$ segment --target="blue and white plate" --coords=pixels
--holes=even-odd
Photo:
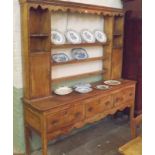
[[[88,30],[82,30],[81,32],[81,36],[84,42],[90,43],[94,43],[95,42],[95,38],[93,34],[93,33]]]
[[[107,42],[107,38],[106,34],[102,31],[98,30],[95,30],[94,33],[95,37],[97,41],[103,43]]]
[[[69,57],[65,54],[63,53],[59,53],[57,54],[53,54],[52,57],[53,61],[59,63],[69,61]]]
[[[66,39],[63,33],[60,32],[56,30],[52,30],[54,31],[51,31],[51,40],[53,44],[57,44],[57,45],[61,44],[65,44],[66,40]]]
[[[87,59],[88,57],[88,55],[85,49],[81,48],[75,48],[71,50],[71,55],[73,59],[80,60]]]
[[[66,33],[66,37],[68,41],[69,42],[73,44],[80,44],[81,42],[81,38],[78,32],[77,32],[73,30],[68,30]]]
[[[89,83],[80,82],[82,83],[78,83],[73,86],[74,88],[85,87],[91,87],[91,84]]]
[[[79,87],[75,88],[75,91],[81,93],[88,93],[92,91],[93,89],[89,87]]]

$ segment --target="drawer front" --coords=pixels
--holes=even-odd
[[[117,105],[125,104],[129,101],[134,101],[135,91],[136,90],[132,87],[124,89],[117,93],[113,95],[113,98],[114,106],[119,106]]]
[[[74,106],[71,108],[66,109],[58,112],[54,114],[48,115],[47,118],[47,132],[56,131],[54,130],[60,129],[64,127],[68,126],[75,122],[77,122],[83,119],[84,117],[84,106],[82,105],[77,105],[79,106]]]
[[[112,101],[111,96],[108,96],[101,98],[97,100],[94,100],[86,104],[86,115],[87,119],[89,117],[91,117],[99,113],[101,113],[108,109],[113,107],[113,105]]]

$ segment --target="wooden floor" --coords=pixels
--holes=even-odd
[[[98,123],[90,127],[90,126],[85,127],[81,132],[74,131],[71,136],[65,138],[61,138],[60,140],[53,144],[48,146],[48,155],[119,155],[118,150],[118,148],[130,140],[130,135],[129,122],[127,117],[119,117],[116,119],[114,119],[110,117],[104,119]],[[41,155],[41,150],[38,150],[34,152],[33,151],[32,155]]]

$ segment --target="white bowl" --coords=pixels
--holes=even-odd
[[[73,91],[72,88],[67,87],[63,86],[65,87],[61,87],[55,90],[54,93],[58,95],[65,95],[69,94]]]
[[[93,89],[89,87],[78,87],[74,90],[77,92],[82,93],[87,93],[92,91]]]
[[[86,83],[83,82],[75,84],[73,88],[84,87],[91,87],[91,84],[90,83]]]

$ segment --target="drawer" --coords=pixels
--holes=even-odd
[[[55,131],[56,130],[61,128],[66,127],[74,123],[75,122],[77,122],[83,119],[84,117],[84,108],[83,103],[82,105],[74,106],[71,108],[66,109],[58,112],[54,114],[53,113],[47,116],[47,132]]]
[[[113,107],[112,99],[111,96],[108,96],[104,97],[103,98],[101,97],[100,99],[94,100],[86,104],[86,115],[87,119],[89,117],[91,117],[99,113],[101,113]]]
[[[113,95],[113,98],[114,106],[116,106],[127,103],[129,101],[134,100],[135,92],[135,91],[134,87],[132,87],[124,89],[117,93]]]

